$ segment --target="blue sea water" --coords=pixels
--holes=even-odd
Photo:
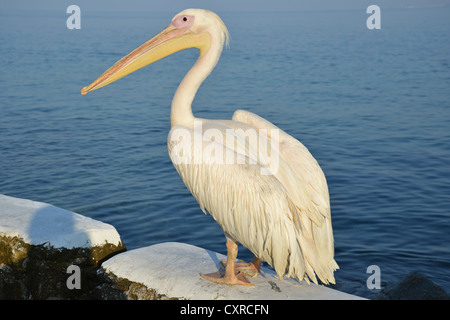
[[[320,163],[329,183],[337,262],[341,269],[336,272],[336,289],[370,298],[375,298],[379,291],[366,288],[367,266],[380,266],[382,288],[413,270],[424,274],[450,293],[450,34],[450,7],[382,10],[382,30],[368,30],[366,26],[367,13],[358,11],[286,12],[272,13],[221,13],[232,37],[230,49],[224,50],[218,66],[198,91],[193,108],[197,117],[229,119],[237,108],[254,112],[274,123],[304,143]],[[224,237],[220,228],[210,216],[204,215],[173,167],[167,153],[166,138],[170,128],[170,102],[179,82],[196,59],[196,50],[183,51],[136,72],[128,77],[85,96],[80,95],[81,87],[88,85],[116,61],[165,27],[175,13],[118,13],[82,12],[82,30],[67,30],[66,25],[67,13],[62,12],[0,12],[0,193],[50,203],[114,225],[128,249],[169,241],[179,241],[225,253]],[[239,258],[250,259],[252,254],[241,246]]]

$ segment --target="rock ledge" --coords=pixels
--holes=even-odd
[[[0,299],[33,299],[66,298],[74,299],[91,297],[92,291],[99,283],[97,275],[97,270],[102,261],[113,255],[126,250],[116,229],[112,226],[54,206],[43,203],[0,195]],[[76,265],[81,269],[79,282],[83,284],[80,290],[69,289],[66,283],[71,274],[68,270],[69,265]]]
[[[0,195],[0,299],[105,299],[134,300],[149,299],[153,300],[182,299],[205,299],[212,300],[223,299],[247,300],[264,299],[362,299],[356,296],[337,291],[325,286],[311,285],[291,279],[280,280],[272,270],[263,267],[257,277],[249,279],[255,285],[251,287],[217,285],[201,278],[199,274],[212,272],[218,269],[220,260],[226,260],[224,255],[187,244],[170,242],[127,251],[114,227],[108,224],[44,203]],[[78,281],[79,288],[69,285]],[[70,271],[74,267],[80,271]]]

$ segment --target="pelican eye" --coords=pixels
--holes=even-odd
[[[183,21],[187,21],[188,20],[187,17],[183,17]]]

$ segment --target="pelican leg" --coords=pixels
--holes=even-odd
[[[238,271],[236,274],[235,269],[235,262],[237,255],[238,249],[237,242],[231,240],[227,238],[226,247],[227,245],[227,262],[224,275],[219,271],[214,273],[206,274],[200,274],[203,278],[209,281],[221,284],[227,284],[232,285],[236,284],[248,286],[254,285],[250,282],[249,282],[242,272]]]
[[[242,272],[244,275],[252,277],[256,277],[258,274],[260,270],[261,264],[261,260],[255,256],[254,257],[250,263],[244,262],[238,262],[234,264],[234,267],[235,273]],[[221,261],[220,264],[224,267],[228,266],[226,261]]]

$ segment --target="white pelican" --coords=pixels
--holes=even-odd
[[[284,275],[318,283],[316,275],[323,284],[335,283],[334,272],[339,267],[334,259],[334,244],[331,220],[328,189],[325,177],[319,165],[304,145],[268,121],[250,112],[237,110],[231,120],[208,120],[194,117],[191,107],[192,102],[199,87],[218,62],[223,47],[229,40],[227,28],[219,17],[211,11],[199,9],[187,9],[176,15],[167,28],[121,59],[90,85],[80,90],[83,95],[113,82],[138,69],[180,50],[191,48],[199,48],[199,58],[183,79],[174,95],[171,107],[171,128],[168,138],[168,148],[171,159],[186,186],[196,199],[203,211],[207,210],[223,229],[226,237],[227,259],[225,273],[200,274],[203,278],[217,283],[251,285],[244,273],[256,276],[262,259],[273,267],[280,278]],[[236,263],[238,242],[248,248],[255,256],[251,263]],[[259,139],[252,139],[252,133],[256,135]],[[270,147],[261,148],[264,143]]]

